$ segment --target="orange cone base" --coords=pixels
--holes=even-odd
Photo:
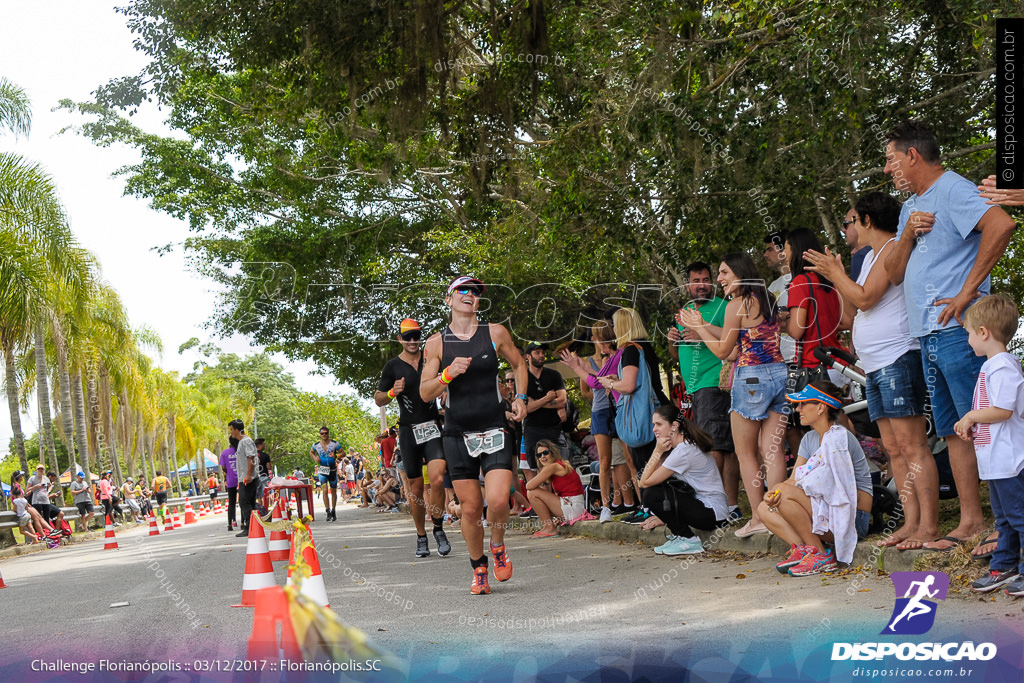
[[[254,615],[253,628],[248,644],[248,659],[253,660],[270,660],[275,661],[283,659],[299,661],[302,657],[291,622],[289,603],[283,588],[275,586],[260,590]],[[280,625],[280,643],[276,636]]]

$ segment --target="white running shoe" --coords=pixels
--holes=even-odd
[[[612,513],[609,507],[602,507],[599,518],[599,521],[601,524],[613,521]]]

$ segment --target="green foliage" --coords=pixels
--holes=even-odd
[[[507,318],[517,339],[565,339],[615,297],[636,303],[654,328],[664,329],[687,263],[739,248],[756,250],[767,228],[815,227],[836,246],[840,218],[858,193],[891,186],[882,174],[882,135],[894,122],[921,117],[936,129],[949,167],[975,180],[993,171],[991,138],[994,19],[1019,13],[1018,2],[955,0],[946,3],[870,1],[581,3],[559,1],[481,6],[473,3],[328,1],[275,3],[256,13],[237,0],[211,5],[193,0],[136,0],[123,11],[151,62],[144,72],[101,86],[93,103],[64,103],[89,117],[80,130],[98,144],[128,143],[140,152],[141,162],[123,169],[129,193],[149,199],[155,208],[188,221],[194,233],[185,245],[196,269],[226,286],[214,325],[223,333],[238,332],[293,359],[306,358],[367,394],[393,350],[382,343],[407,314],[434,330],[441,324],[443,282],[470,271],[492,284],[491,318]],[[140,130],[125,116],[148,99],[166,107],[174,136],[160,137]],[[1004,290],[1021,270],[1016,248],[995,273]],[[607,283],[653,283],[660,293],[595,286]]]

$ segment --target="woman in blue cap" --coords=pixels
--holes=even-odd
[[[817,438],[819,445],[808,457],[798,457],[791,476],[785,481],[770,488],[759,507],[760,517],[774,534],[791,544],[791,551],[785,560],[777,565],[778,571],[795,576],[805,576],[835,569],[838,561],[850,563],[857,540],[856,519],[858,497],[858,487],[850,444],[850,432],[835,422],[842,404],[838,387],[826,380],[815,380],[799,392],[786,395],[787,400],[795,404],[801,424],[814,430],[805,437]],[[835,550],[825,548],[826,541],[834,543]]]

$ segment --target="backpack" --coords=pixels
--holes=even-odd
[[[631,448],[647,444],[655,440],[652,424],[653,413],[659,403],[654,393],[649,369],[644,357],[644,352],[641,346],[634,343],[639,352],[638,371],[635,390],[630,394],[621,394],[616,405],[615,425],[618,438]],[[622,360],[620,359],[618,369],[619,378],[622,376]]]

